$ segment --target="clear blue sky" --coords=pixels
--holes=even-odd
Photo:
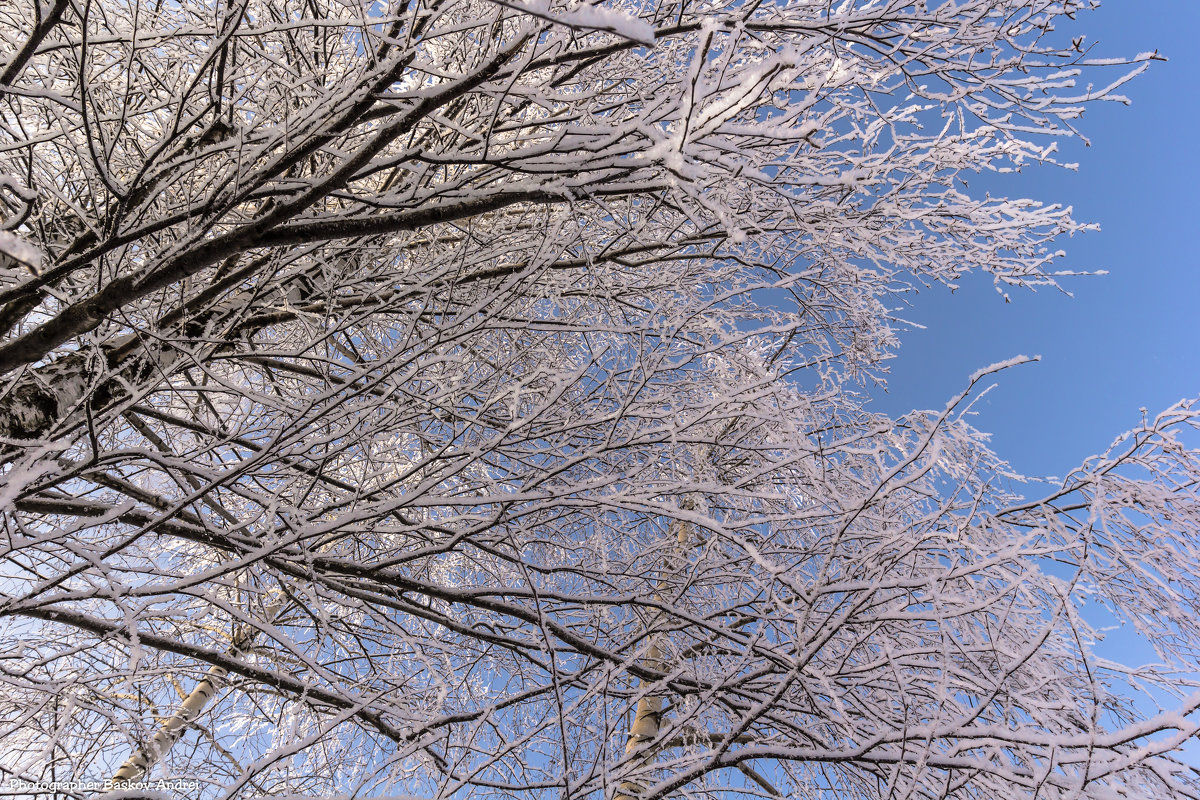
[[[992,433],[994,450],[1026,475],[1063,475],[1137,423],[1141,406],[1153,414],[1182,398],[1200,395],[1200,272],[1197,268],[1200,232],[1200,51],[1194,37],[1200,26],[1200,0],[1110,0],[1099,11],[1081,14],[1069,34],[1086,33],[1098,56],[1128,56],[1156,49],[1168,58],[1122,89],[1134,102],[1129,106],[1108,104],[1093,106],[1078,125],[1093,144],[1064,143],[1061,160],[1079,162],[1078,172],[1042,167],[971,184],[992,192],[1072,205],[1079,220],[1098,222],[1103,230],[1060,242],[1069,255],[1061,268],[1110,271],[1109,276],[1067,279],[1073,298],[1054,291],[1011,292],[1012,304],[1005,304],[987,279],[967,280],[953,296],[941,287],[921,291],[899,315],[927,327],[902,334],[900,355],[892,362],[887,395],[878,391],[875,406],[894,415],[915,408],[939,408],[964,386],[973,370],[1018,354],[1042,355],[1042,362],[1011,369],[996,377],[997,387],[977,405],[976,427]],[[1126,629],[1111,633],[1099,653],[1128,663],[1155,660],[1151,650]],[[1194,741],[1184,752],[1187,762],[1200,766],[1200,744]]]
[[[995,450],[1024,474],[1062,475],[1136,423],[1140,406],[1154,413],[1187,396],[1200,395],[1200,326],[1195,319],[1200,292],[1197,252],[1200,170],[1200,58],[1194,38],[1200,27],[1200,3],[1195,0],[1109,0],[1099,11],[1080,14],[1068,34],[1086,33],[1097,57],[1127,56],[1156,49],[1169,58],[1123,88],[1133,105],[1095,104],[1078,125],[1093,144],[1063,143],[1061,160],[1079,162],[1078,172],[1034,165],[1017,175],[970,182],[973,189],[1072,205],[1078,220],[1098,222],[1103,230],[1060,242],[1069,255],[1060,268],[1109,270],[1109,276],[1066,279],[1074,298],[1045,288],[1036,293],[1014,291],[1007,306],[988,280],[966,280],[953,296],[944,288],[923,289],[900,315],[927,327],[902,334],[900,356],[891,363],[888,394],[878,393],[877,408],[895,414],[914,408],[941,408],[977,368],[1020,354],[1041,354],[1042,362],[1007,371],[997,378],[998,386],[978,406],[977,427],[992,433]],[[1109,72],[1093,77],[1099,84]]]

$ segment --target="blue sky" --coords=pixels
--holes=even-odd
[[[894,415],[915,408],[942,408],[977,368],[1021,354],[1040,354],[1043,361],[1009,370],[996,377],[996,387],[977,405],[976,427],[992,433],[994,449],[1025,475],[1063,475],[1137,423],[1142,406],[1153,414],[1186,397],[1200,395],[1200,273],[1197,269],[1200,168],[1200,54],[1193,35],[1200,27],[1200,3],[1196,0],[1111,0],[1097,12],[1081,14],[1068,35],[1087,34],[1097,56],[1128,56],[1156,49],[1168,58],[1122,89],[1133,105],[1102,104],[1089,109],[1079,126],[1092,144],[1062,143],[1062,160],[1079,162],[1078,172],[1034,166],[1019,174],[972,182],[972,188],[1072,205],[1079,220],[1099,223],[1103,230],[1060,242],[1069,255],[1060,268],[1110,271],[1108,276],[1069,279],[1064,285],[1074,297],[1053,291],[1013,292],[1007,305],[986,277],[965,280],[953,297],[945,288],[924,289],[898,315],[926,326],[903,333],[900,355],[891,362],[888,393],[876,392],[875,407]],[[1099,653],[1128,662],[1153,661],[1153,652],[1126,629],[1111,633]],[[1200,743],[1194,742],[1184,751],[1187,762],[1200,766]]]
[[[1184,397],[1200,394],[1200,326],[1194,318],[1200,291],[1197,188],[1200,184],[1199,110],[1200,64],[1193,33],[1200,28],[1200,3],[1193,0],[1111,0],[1098,11],[1080,14],[1073,27],[1059,30],[1072,36],[1086,33],[1098,57],[1128,56],[1156,49],[1169,58],[1123,88],[1133,105],[1099,104],[1088,110],[1078,127],[1092,140],[1091,148],[1071,140],[1060,145],[1063,160],[1079,162],[1078,172],[1033,165],[1020,174],[972,182],[972,189],[1073,205],[1078,220],[1098,222],[1103,230],[1060,242],[1069,255],[1060,268],[1110,271],[1109,276],[1066,279],[1073,298],[1052,290],[1011,292],[1012,302],[1006,305],[987,278],[967,279],[953,296],[944,288],[923,289],[899,315],[927,327],[902,333],[900,354],[891,364],[888,393],[877,392],[876,407],[895,415],[913,408],[941,408],[976,368],[1020,354],[1040,354],[1043,361],[1001,373],[997,387],[978,405],[977,427],[992,433],[995,450],[1024,474],[1062,475],[1136,424],[1141,406],[1154,413]],[[1092,78],[1097,84],[1112,74],[1103,72]]]

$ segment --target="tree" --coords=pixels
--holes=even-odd
[[[1054,138],[1070,134],[1085,102],[1109,100],[1154,54],[1120,63],[1104,89],[1075,87],[1079,73],[1115,67],[1060,39],[1053,26],[1094,2],[1012,0],[572,3],[465,0],[266,0],[93,3],[36,0],[0,9],[2,253],[3,629],[0,768],[16,779],[76,780],[163,774],[199,780],[199,796],[658,797],[784,794],[796,798],[1200,797],[1200,780],[1171,753],[1196,732],[1197,600],[1200,463],[1178,438],[1199,416],[1189,403],[1144,421],[1042,498],[1021,498],[1017,480],[962,418],[970,388],[943,410],[890,420],[865,408],[855,390],[897,345],[886,303],[903,285],[987,270],[1001,288],[1055,282],[1053,239],[1084,228],[1059,206],[968,195],[962,175],[1052,160]],[[1087,607],[1097,604],[1140,627],[1167,666],[1132,669],[1095,658]],[[1131,684],[1174,706],[1149,718],[1129,698]]]

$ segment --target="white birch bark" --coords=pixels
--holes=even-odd
[[[132,754],[112,775],[112,783],[119,784],[137,781],[148,773],[152,766],[161,761],[187,729],[199,716],[220,691],[229,671],[224,668],[214,665],[208,669],[205,675],[181,702],[176,710],[161,722],[159,728],[147,743]],[[243,627],[233,638],[227,655],[238,656],[251,645],[258,632],[255,627]],[[265,610],[263,623],[271,625],[283,610],[287,601],[287,596],[280,592],[273,599]]]
[[[666,743],[653,744],[659,738],[669,701],[667,694],[646,694],[639,698],[628,731],[624,750],[626,758],[639,767],[651,765],[665,747]],[[666,573],[678,569],[680,561],[685,554],[692,537],[690,523],[678,521],[674,523],[674,539],[663,558],[660,568],[660,586]],[[664,673],[670,665],[665,661],[660,634],[653,634],[645,655],[638,661],[645,668]],[[614,800],[637,800],[645,786],[635,780],[626,780],[621,782]],[[683,504],[684,510],[691,510],[695,505],[690,499]],[[658,602],[663,602],[663,596],[656,591],[653,598]]]

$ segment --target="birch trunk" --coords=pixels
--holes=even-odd
[[[228,670],[214,665],[183,701],[175,713],[162,722],[159,729],[146,745],[133,753],[113,775],[112,783],[124,783],[138,780],[146,774],[151,766],[163,757],[180,737],[190,723],[195,720],[219,690]]]
[[[627,738],[625,749],[626,758],[633,758],[640,751],[644,751],[637,760],[638,765],[645,765],[656,759],[665,745],[649,746],[659,736],[667,703],[666,695],[648,694],[639,699]],[[675,524],[675,545],[663,560],[658,585],[662,585],[662,577],[683,552],[689,537],[689,526],[682,521]],[[639,662],[641,666],[658,671],[665,671],[666,665],[659,637],[655,635],[646,654]],[[643,788],[636,781],[626,780],[621,782],[613,800],[638,800]],[[660,592],[656,590],[653,598],[660,603],[663,599]],[[693,505],[688,501],[683,507],[690,510]]]
[[[177,710],[160,724],[159,729],[146,745],[133,753],[112,776],[112,783],[123,783],[135,781],[146,775],[151,767],[165,756],[191,723],[197,718],[219,691],[229,671],[216,665],[208,669],[204,677],[181,703]],[[232,638],[229,654],[236,655],[250,645],[257,631],[252,627],[247,627]],[[268,624],[274,621],[282,609],[287,596],[280,593],[266,609],[265,619]]]

